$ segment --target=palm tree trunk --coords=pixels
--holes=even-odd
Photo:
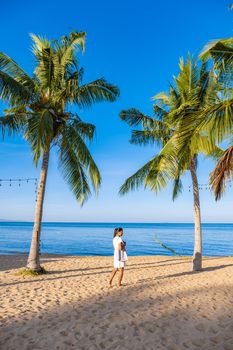
[[[40,265],[39,257],[40,239],[41,229],[41,225],[43,210],[43,206],[45,189],[48,169],[49,158],[49,154],[50,150],[48,148],[48,151],[44,151],[43,156],[42,165],[39,184],[37,194],[35,213],[34,225],[31,244],[28,260],[27,264],[27,268],[37,272],[41,271],[42,269]]]
[[[193,189],[194,203],[194,221],[195,227],[194,246],[194,250],[192,264],[192,270],[195,271],[200,271],[202,268],[202,237],[201,218],[200,205],[199,194],[199,190],[197,177],[196,168],[196,155],[192,160],[191,162],[190,169],[192,180]]]

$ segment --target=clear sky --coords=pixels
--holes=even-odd
[[[233,22],[233,12],[228,10],[229,0],[202,0],[190,1],[120,0],[116,1],[102,0],[95,1],[63,0],[17,1],[13,0],[1,3],[0,50],[11,56],[30,74],[33,70],[30,33],[40,34],[50,39],[57,38],[74,30],[87,31],[86,52],[80,59],[85,70],[85,82],[104,76],[108,80],[118,85],[121,91],[121,96],[115,104],[105,103],[99,104],[90,109],[78,112],[84,120],[95,124],[97,128],[97,137],[91,147],[95,159],[100,169],[103,178],[101,190],[97,199],[94,195],[81,209],[57,169],[56,152],[52,153],[49,170],[44,209],[44,221],[140,222],[193,222],[193,209],[192,194],[187,190],[191,182],[189,174],[184,177],[184,191],[174,203],[171,199],[171,188],[169,187],[158,195],[142,189],[122,197],[117,194],[122,182],[153,156],[158,150],[154,148],[129,145],[130,128],[119,119],[119,112],[123,109],[135,107],[146,113],[151,113],[152,107],[151,97],[160,91],[166,90],[169,82],[178,71],[178,61],[180,56],[186,57],[188,50],[196,56],[209,40],[232,36]],[[32,163],[31,151],[24,141],[18,137],[13,139],[6,138],[0,145],[0,157],[1,165],[0,178],[39,177],[39,170]],[[35,200],[34,186],[30,184],[19,187],[1,186],[0,191],[0,219],[21,220],[33,221]],[[206,191],[201,191],[201,201],[203,222],[233,222],[232,211],[233,192],[230,187],[220,203],[215,203],[213,195]],[[201,159],[198,172],[201,184],[208,182],[208,175],[214,165],[210,160]]]

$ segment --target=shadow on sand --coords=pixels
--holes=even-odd
[[[213,349],[227,350],[232,349],[233,339],[233,319],[229,315],[228,310],[213,311],[218,303],[215,296],[222,293],[222,287],[211,288],[197,287],[176,291],[168,288],[169,292],[159,292],[151,288],[151,283],[145,283],[141,285],[136,285],[100,292],[85,299],[64,306],[60,306],[40,312],[29,318],[22,314],[21,320],[11,320],[8,326],[3,326],[0,346],[1,350],[9,350],[17,348],[21,350],[32,349],[44,349],[57,350],[68,349],[90,350],[111,349],[138,350]],[[228,305],[231,298],[231,286],[224,286],[229,296]],[[191,273],[167,275],[166,278],[183,276]],[[204,272],[212,271],[218,267],[205,269]],[[217,268],[225,268],[232,265],[223,265]],[[166,281],[172,285],[172,281]]]

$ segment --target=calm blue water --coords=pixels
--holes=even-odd
[[[42,227],[41,248],[41,253],[51,253],[71,255],[113,255],[112,240],[113,229],[120,225],[114,223],[44,223]],[[128,223],[121,225],[124,229],[124,239],[127,243],[127,250],[129,255],[171,255],[173,254],[154,241],[156,234],[158,239],[177,252],[184,255],[192,255],[193,247],[193,224],[140,224]],[[0,222],[0,254],[6,254],[27,253],[29,250],[33,224],[22,222]],[[216,256],[233,255],[233,224],[203,224],[203,254],[207,256]]]

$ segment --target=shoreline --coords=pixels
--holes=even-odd
[[[90,255],[68,254],[50,253],[49,253],[41,253],[40,256],[43,257],[47,256],[47,257],[51,256],[72,257],[109,257],[113,256],[113,254],[107,255],[96,254]],[[179,258],[180,257],[187,258],[191,258],[192,256],[193,255],[188,255],[162,254],[140,254],[136,255],[128,255],[131,257],[175,257]],[[11,254],[7,253],[0,253],[0,257],[5,257],[5,256],[9,257],[16,256],[29,256],[29,251],[28,253],[22,252],[16,252]],[[204,259],[209,258],[228,258],[233,257],[233,253],[232,255],[202,255],[203,260]]]

